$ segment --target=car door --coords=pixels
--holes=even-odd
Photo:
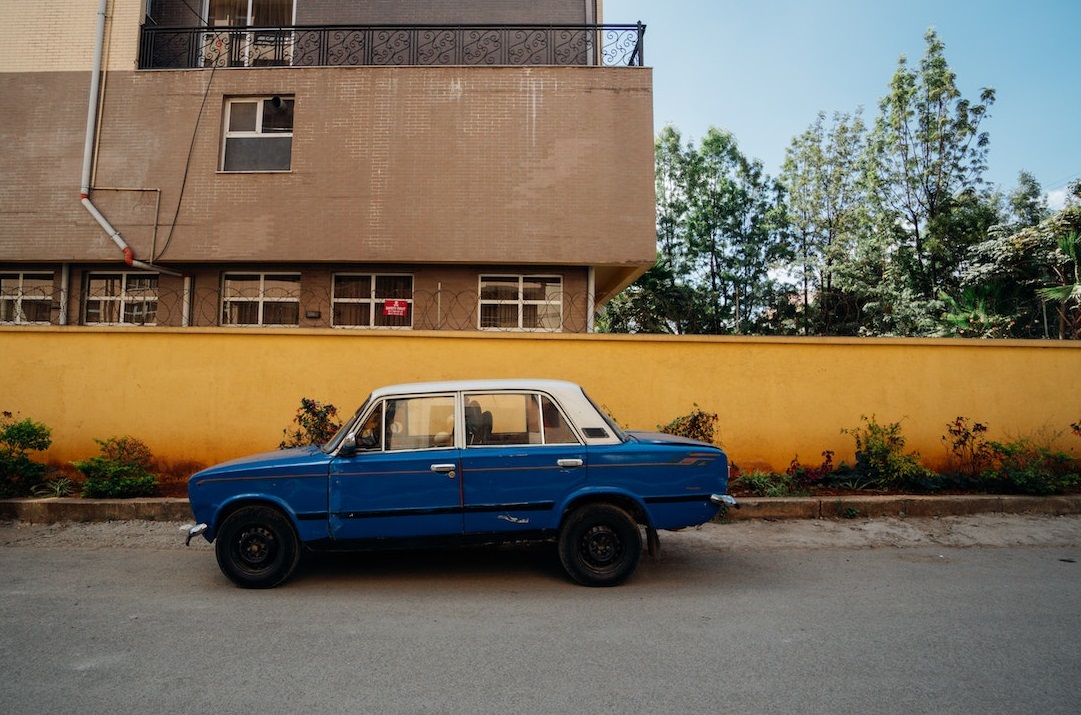
[[[356,437],[357,447],[354,454],[340,457],[333,462],[329,481],[330,531],[333,539],[405,538],[423,536],[459,535],[463,529],[459,453],[455,445],[456,397],[450,393],[386,398],[373,405]]]
[[[557,527],[559,515],[553,511],[563,496],[583,483],[587,476],[586,449],[556,403],[547,395],[529,392],[493,392],[489,393],[466,393],[464,397],[465,438],[461,458],[465,532],[470,534],[540,531]]]

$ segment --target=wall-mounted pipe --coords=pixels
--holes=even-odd
[[[92,168],[96,137],[100,82],[104,50],[104,42],[108,0],[99,0],[91,76],[80,190],[80,202],[124,254],[125,264],[146,270],[180,276],[182,274],[135,259],[134,252],[120,234],[102,214],[92,202],[90,198]]]

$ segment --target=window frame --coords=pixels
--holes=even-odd
[[[564,276],[557,274],[501,274],[494,273],[480,275],[478,281],[478,329],[489,331],[528,332],[563,332],[564,318],[563,304],[564,284]],[[493,326],[485,326],[484,315],[486,306],[515,306],[517,314],[517,327]],[[558,308],[557,326],[553,327],[533,326],[526,328],[524,318],[527,306],[548,307],[554,306]],[[525,284],[531,280],[542,280],[550,283],[554,282],[558,285],[557,298],[553,300],[548,299],[538,300],[525,298]],[[485,298],[485,283],[498,281],[507,282],[513,280],[517,282],[517,295],[515,299],[503,298]],[[537,317],[541,318],[542,312],[538,310]]]
[[[10,320],[4,319],[4,310],[0,307],[0,324],[9,325],[52,325],[52,313],[54,302],[53,294],[55,290],[55,273],[51,271],[0,271],[0,286],[3,280],[15,279],[14,292],[9,294],[0,289],[0,305],[11,304]],[[48,303],[48,320],[28,320],[24,305],[26,301],[33,303]],[[43,281],[47,279],[49,286],[49,290],[47,295],[43,293],[39,295],[28,293],[25,284],[28,279],[33,280]]]
[[[346,273],[333,273],[331,281],[331,324],[333,328],[350,329],[412,330],[414,323],[414,305],[415,285],[414,274],[408,273],[344,272]],[[407,303],[408,325],[377,325],[377,307],[381,305],[385,308],[386,303],[392,300]],[[409,298],[381,296],[377,295],[379,278],[409,278]],[[362,297],[338,297],[338,278],[369,278],[367,295]],[[337,310],[338,305],[367,305],[368,320],[367,324],[356,324],[338,323]]]
[[[222,273],[220,285],[221,299],[220,326],[225,327],[258,328],[290,328],[299,327],[301,316],[300,308],[302,277],[300,272],[229,271],[228,271]],[[286,303],[296,304],[296,323],[265,323],[265,308],[267,304],[283,304]],[[282,277],[295,278],[296,291],[283,297],[268,297],[266,285],[268,278],[280,278]],[[229,297],[228,280],[237,280],[259,278],[258,293],[254,297],[248,296]],[[233,304],[257,304],[257,323],[228,321],[229,306]]]
[[[157,325],[157,314],[160,297],[159,274],[139,271],[88,271],[85,275],[82,305],[83,325],[153,327]],[[103,303],[114,303],[119,306],[117,313],[119,319],[115,321],[91,319],[91,301]],[[92,295],[91,291],[94,280],[109,280],[119,276],[121,282],[119,294],[114,295]],[[128,306],[134,306],[140,304],[144,306],[142,321],[133,321],[128,319]],[[130,284],[132,280],[145,280],[149,284],[147,288],[132,288]],[[145,306],[153,302],[153,320],[144,320],[150,313]],[[105,312],[99,305],[96,312],[99,317]]]
[[[291,94],[269,94],[267,95],[237,96],[228,96],[224,98],[220,153],[218,167],[219,173],[234,174],[257,173],[292,173],[292,151],[295,132],[295,119],[296,97]],[[282,139],[289,138],[289,157],[288,166],[284,168],[227,168],[229,143],[231,139]],[[288,131],[266,131],[264,124],[265,103],[272,102],[275,98],[292,103],[292,120]],[[234,105],[254,103],[256,107],[254,130],[230,130]]]

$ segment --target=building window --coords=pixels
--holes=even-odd
[[[333,326],[341,327],[411,328],[413,317],[413,277],[409,275],[335,274],[333,288]]]
[[[9,324],[49,324],[51,320],[53,285],[53,273],[0,273],[0,323]]]
[[[232,326],[299,326],[300,306],[300,273],[266,273],[250,274],[226,273],[223,278],[223,299],[222,324]]]
[[[115,325],[155,325],[158,302],[158,274],[125,273],[92,273],[88,274],[84,314],[84,324]]]
[[[559,331],[562,325],[562,278],[558,276],[480,276],[480,308],[479,325],[480,329],[505,330],[526,330]]]
[[[291,167],[291,149],[293,130],[294,102],[293,97],[274,96],[226,99],[224,114],[225,130],[223,140],[221,169],[225,172],[266,172],[289,171]]]

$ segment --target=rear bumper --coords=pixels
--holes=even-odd
[[[737,509],[740,507],[735,498],[726,494],[712,494],[709,500],[713,503],[719,505]]]

